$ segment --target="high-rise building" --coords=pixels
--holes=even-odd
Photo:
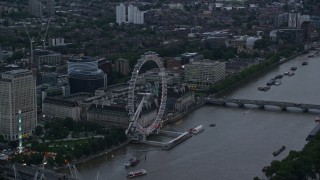
[[[128,7],[128,23],[139,24],[144,24],[144,12],[139,10],[137,7],[130,4]]]
[[[54,2],[54,0],[47,0],[47,13],[48,17],[51,17],[55,15]]]
[[[28,10],[30,15],[34,16],[35,17],[42,17],[42,4],[40,0],[29,0]]]
[[[122,2],[119,6],[116,6],[116,21],[119,25],[125,22],[126,22],[126,8],[123,4]]]
[[[18,140],[19,136],[19,109],[22,113],[22,120],[21,131],[23,136],[30,135],[34,132],[37,121],[37,115],[36,92],[36,79],[32,76],[32,71],[19,69],[18,70],[14,70],[3,73],[0,82],[0,134],[4,136],[4,139],[12,141]]]
[[[137,10],[138,10],[137,7],[136,7],[131,4],[128,6],[128,23],[133,23],[134,21],[134,15]]]

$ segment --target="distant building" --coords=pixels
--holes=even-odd
[[[35,17],[42,17],[43,14],[42,9],[42,4],[41,0],[29,0],[28,10],[29,14]]]
[[[166,59],[166,68],[182,68],[181,57],[170,57]]]
[[[303,22],[310,21],[310,16],[308,15],[302,15],[299,13],[288,13],[288,27],[291,28],[300,28]]]
[[[195,61],[185,65],[185,82],[189,84],[191,86],[197,89],[206,89],[210,87],[217,82],[225,78],[226,65],[225,62],[213,61],[214,60],[205,59],[201,60]]]
[[[60,118],[63,119],[67,117],[69,117],[76,121],[80,120],[82,112],[81,103],[84,100],[91,97],[92,95],[88,93],[80,93],[76,94],[64,97],[45,97],[43,102],[42,105],[42,113],[47,116]]]
[[[185,86],[169,86],[167,92],[167,96],[166,111],[170,113],[171,112],[180,112],[184,110],[187,110],[190,105],[195,102],[195,97],[194,93],[189,87]]]
[[[21,110],[22,122],[22,132],[23,136],[31,135],[34,131],[37,124],[37,116],[36,93],[36,80],[33,76],[31,71],[19,69],[20,70],[16,70],[8,71],[2,74],[2,78],[0,80],[0,134],[4,136],[4,139],[12,141],[19,139],[19,114],[19,110]]]
[[[144,11],[140,11],[137,7],[130,4],[128,7],[128,11],[127,9],[128,14],[126,16],[126,6],[122,3],[118,6],[116,6],[116,21],[119,25],[123,23],[141,24],[144,24]]]
[[[70,93],[72,94],[82,92],[94,93],[96,89],[103,88],[101,87],[106,88],[107,86],[107,75],[103,71],[98,68],[98,61],[95,59],[91,57],[82,57],[80,58],[71,58],[68,62],[68,79],[70,87]]]
[[[118,72],[120,72],[125,75],[128,75],[130,72],[129,61],[121,58],[120,58],[116,60],[115,59],[114,66],[114,70]]]
[[[9,51],[5,51],[3,50],[1,51],[0,49],[0,62],[3,62],[9,58],[13,55],[13,52]]]
[[[101,125],[107,129],[116,128],[127,128],[129,125],[130,119],[128,113],[128,109],[126,109],[126,103],[124,104],[119,103],[115,104],[101,103],[103,104],[95,104],[91,105],[91,106],[87,112],[87,121],[97,123]],[[146,127],[151,125],[155,119],[157,115],[157,110],[158,110],[155,104],[146,104],[142,109],[138,123],[142,126]]]
[[[53,17],[55,15],[55,11],[54,4],[55,4],[54,0],[47,0],[47,13],[48,17]]]
[[[288,18],[288,27],[293,28],[297,28],[299,25],[299,20],[298,15],[299,17],[300,13],[289,13]]]
[[[100,69],[109,76],[111,76],[112,70],[112,62],[107,60],[106,58],[100,58],[96,61],[98,61],[98,68]]]
[[[274,27],[287,27],[288,25],[288,20],[289,16],[288,18],[288,13],[284,13],[276,15],[274,17]]]
[[[311,16],[310,19],[310,23],[315,27],[313,28],[318,28],[316,29],[320,28],[320,16]]]
[[[128,7],[128,23],[139,24],[144,24],[144,12],[139,10],[137,7],[130,4]]]
[[[126,22],[126,8],[122,2],[119,6],[116,6],[116,21],[119,25]]]
[[[64,41],[64,38],[58,37],[60,38],[49,38],[49,46],[51,47],[54,46],[52,47],[59,46],[65,46],[66,45]]]
[[[187,52],[183,54],[181,54],[181,63],[182,65],[190,63],[194,61],[200,60],[203,59],[203,55],[196,53],[198,52],[191,53]]]
[[[39,68],[44,65],[55,66],[60,66],[62,62],[61,58],[61,54],[53,51],[38,49],[37,49],[33,51],[35,64],[36,64],[38,68]]]
[[[270,40],[274,42],[278,42],[277,41],[280,43],[286,42],[288,43],[292,42],[293,43],[302,43],[303,41],[303,31],[300,29],[278,29],[270,32]]]

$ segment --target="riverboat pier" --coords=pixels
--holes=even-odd
[[[186,140],[192,136],[191,134],[187,132],[183,132],[169,131],[165,131],[161,130],[159,133],[160,135],[164,135],[172,137],[174,137],[175,138],[167,142],[154,141],[148,140],[138,142],[141,143],[154,146],[159,147],[163,150],[168,150],[172,148],[182,142]]]

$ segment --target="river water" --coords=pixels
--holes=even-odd
[[[275,107],[268,107],[264,110],[260,110],[254,107],[244,108],[209,106],[204,106],[195,111],[177,123],[168,125],[166,128],[180,131],[184,131],[199,124],[205,125],[205,130],[168,151],[162,151],[150,146],[130,144],[118,150],[96,159],[90,161],[77,167],[82,179],[96,179],[98,172],[100,179],[106,180],[116,180],[126,179],[126,172],[143,168],[149,173],[136,179],[167,180],[191,180],[214,179],[220,180],[251,179],[256,176],[263,177],[261,170],[264,166],[269,165],[271,161],[283,159],[292,150],[301,150],[306,143],[305,138],[315,125],[314,118],[319,112],[302,113],[299,109],[288,109],[289,112],[282,111]],[[320,104],[320,89],[319,76],[320,58],[308,58],[307,55],[302,55],[277,67],[241,86],[229,91],[224,95],[228,98],[240,98],[270,100],[300,103],[307,103]],[[264,86],[267,81],[279,74],[289,71],[291,66],[298,66],[294,76],[284,76],[281,80],[282,84],[278,86],[272,86],[268,92],[257,91],[258,86]],[[141,161],[136,167],[129,169],[124,168],[125,161],[134,156],[138,157]],[[275,158],[271,153],[284,145],[288,148]],[[309,61],[307,66],[300,65],[304,61]],[[217,127],[209,127],[210,123],[215,123]]]

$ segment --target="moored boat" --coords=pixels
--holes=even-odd
[[[282,151],[284,151],[286,147],[284,146],[281,147],[281,148],[271,154],[273,154],[275,156],[279,155]]]
[[[134,157],[135,158],[130,158],[129,161],[128,160],[125,164],[126,169],[128,167],[132,167],[136,165],[141,161],[139,160],[138,159]]]
[[[217,125],[213,123],[208,126],[212,127],[215,127]]]
[[[276,80],[275,83],[276,86],[278,86],[282,83],[281,82],[280,80]]]
[[[320,122],[320,115],[318,116],[316,116],[315,121],[316,122]]]
[[[196,134],[204,130],[203,125],[200,125],[192,129],[192,133],[195,134]]]
[[[127,176],[129,178],[131,178],[139,176],[146,175],[147,173],[148,172],[144,169],[140,169],[140,170],[133,171],[128,173]]]
[[[297,67],[294,66],[289,69],[293,71],[297,70]]]

